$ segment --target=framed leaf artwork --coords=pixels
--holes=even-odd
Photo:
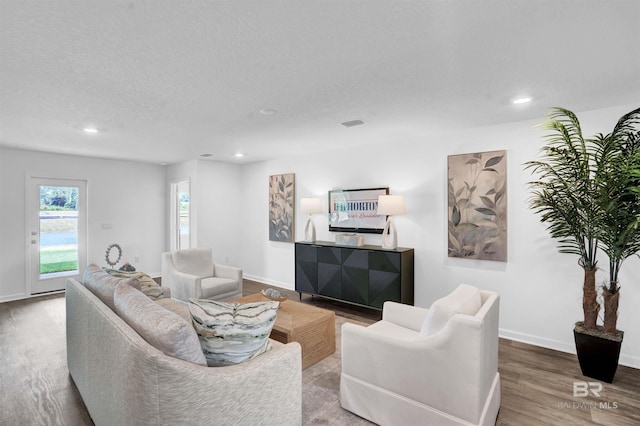
[[[448,157],[448,257],[454,257],[500,261],[507,261],[507,165],[506,150],[453,155]]]
[[[269,241],[294,242],[294,225],[295,185],[295,173],[275,175],[269,177]]]

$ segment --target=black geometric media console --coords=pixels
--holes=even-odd
[[[332,242],[317,241],[312,243],[302,242],[295,242],[295,290],[300,293],[312,294],[381,310],[384,302],[388,300],[413,305],[414,301],[414,250],[410,248],[398,248],[394,250],[386,250],[378,246],[367,245],[358,247],[352,246],[339,246]]]

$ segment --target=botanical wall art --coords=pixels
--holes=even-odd
[[[289,174],[274,175],[269,177],[269,239],[272,241],[293,242],[294,234],[294,226],[295,174],[291,173]]]
[[[506,150],[448,156],[448,256],[465,258],[502,261],[507,261],[507,205]]]

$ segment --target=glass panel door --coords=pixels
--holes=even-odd
[[[79,277],[86,262],[86,182],[56,179],[32,178],[30,199],[32,203],[31,211],[32,217],[29,243],[31,250],[29,266],[29,274],[31,278],[31,294],[60,290],[64,289],[66,278],[71,277]]]
[[[179,240],[178,249],[190,248],[190,202],[189,181],[183,181],[178,183],[178,189],[177,196],[178,204],[179,226],[178,225]]]
[[[190,180],[182,180],[171,183],[171,200],[170,221],[171,225],[170,234],[170,244],[171,250],[185,249],[191,247],[190,194]]]

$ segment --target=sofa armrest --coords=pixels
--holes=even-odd
[[[383,304],[383,312],[382,319],[411,330],[419,332],[429,309],[388,301]]]
[[[162,424],[187,424],[200,425],[220,422],[231,424],[300,425],[302,420],[302,389],[301,347],[297,342],[286,344],[274,344],[271,350],[253,359],[237,365],[224,367],[207,367],[168,358],[160,358],[158,366],[160,388],[158,393],[160,397],[159,407]]]

